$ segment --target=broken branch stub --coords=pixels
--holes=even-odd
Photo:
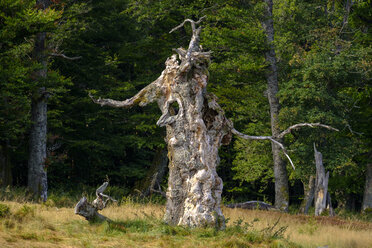
[[[91,203],[87,201],[86,197],[82,197],[75,207],[75,214],[81,215],[82,216],[87,220],[91,222],[92,221],[102,221],[109,220],[108,218],[98,213],[98,210],[101,210],[105,208],[109,200],[116,202],[116,200],[109,196],[104,194],[103,193],[107,187],[109,182],[105,182],[96,190],[96,194],[97,198]]]

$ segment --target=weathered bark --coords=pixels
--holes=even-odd
[[[106,206],[108,201],[111,200],[116,202],[116,200],[107,195],[103,194],[108,185],[108,182],[105,182],[96,190],[96,194],[97,198],[91,203],[87,201],[86,197],[82,197],[75,207],[75,214],[81,215],[82,216],[87,220],[91,222],[94,221],[103,221],[107,220],[110,221],[110,219],[98,213],[98,211],[104,209]]]
[[[315,215],[317,216],[321,215],[323,211],[327,208],[328,208],[329,212],[330,215],[334,214],[333,209],[331,205],[331,199],[328,190],[328,188],[329,172],[325,173],[325,169],[323,165],[322,154],[316,150],[315,143],[314,145],[314,152],[316,167],[316,177],[315,204]]]
[[[12,179],[11,164],[9,158],[8,150],[8,146],[5,141],[3,144],[0,144],[0,186],[5,187],[11,185],[12,185]]]
[[[123,101],[108,99],[96,99],[90,96],[94,102],[102,106],[121,107],[131,107],[137,104],[143,106],[156,100],[162,113],[156,124],[160,126],[166,126],[166,141],[168,145],[169,171],[166,211],[164,219],[167,223],[175,225],[184,225],[193,227],[200,226],[214,226],[218,228],[224,228],[225,224],[223,215],[220,208],[222,190],[223,186],[221,178],[216,174],[216,167],[219,163],[218,149],[223,144],[228,144],[233,133],[245,139],[271,140],[277,147],[283,150],[289,159],[283,145],[271,136],[251,136],[242,134],[233,128],[232,122],[226,118],[223,111],[217,103],[217,97],[206,91],[208,79],[208,68],[210,61],[210,52],[202,52],[198,42],[201,28],[195,28],[198,23],[188,19],[173,30],[180,28],[186,21],[191,23],[193,33],[187,52],[184,48],[175,49],[181,62],[179,63],[175,54],[166,60],[166,68],[158,78],[131,98]],[[178,105],[178,112],[173,111],[173,105]],[[287,132],[298,127],[291,126]],[[280,135],[279,129],[275,131],[275,135]],[[314,125],[305,122],[305,126]],[[288,190],[288,186],[284,191]]]
[[[301,202],[300,213],[307,214],[308,214],[308,211],[313,201],[315,193],[315,178],[314,176],[310,176],[308,185],[304,183],[304,193],[305,197],[302,203]]]
[[[366,174],[366,179],[364,193],[362,207],[362,211],[365,212],[371,212],[372,210],[372,165],[371,161],[368,162],[370,163],[367,163]],[[370,152],[369,156],[370,161],[372,159],[372,152]]]
[[[160,126],[166,126],[166,141],[168,145],[169,171],[166,211],[164,219],[168,223],[174,225],[182,225],[194,227],[199,226],[215,226],[220,229],[225,227],[224,217],[220,208],[222,188],[223,186],[221,178],[216,174],[216,167],[219,163],[218,150],[222,143],[229,143],[231,136],[232,123],[225,118],[223,110],[219,107],[213,94],[207,93],[206,88],[208,80],[208,68],[210,61],[210,53],[201,51],[199,44],[200,27],[196,28],[197,22],[187,20],[172,31],[182,27],[186,21],[191,23],[193,34],[187,51],[182,48],[175,49],[181,62],[180,65],[175,54],[166,61],[166,68],[158,79],[146,87],[133,97],[124,101],[117,101],[109,99],[102,99],[94,100],[98,104],[116,107],[130,107],[136,104],[143,106],[156,100],[163,114],[156,123]],[[172,106],[178,104],[178,113],[174,112]]]
[[[282,138],[278,138],[280,132],[278,115],[279,117],[280,106],[277,94],[279,89],[278,84],[278,71],[275,51],[273,43],[274,39],[274,29],[272,12],[273,4],[273,0],[265,0],[266,4],[264,20],[262,21],[262,25],[265,31],[267,40],[268,48],[267,52],[265,54],[265,58],[268,65],[268,69],[266,74],[267,84],[268,85],[267,92],[270,108],[271,125],[272,135],[278,141],[282,144]],[[275,207],[283,211],[287,211],[289,203],[289,196],[288,179],[286,165],[280,154],[280,146],[272,142],[272,150],[274,166],[275,190]]]
[[[249,202],[239,203],[235,203],[226,205],[226,207],[231,208],[238,208],[256,210],[276,210],[274,206],[271,205],[261,201],[247,201]]]
[[[32,124],[30,132],[29,150],[28,173],[28,187],[34,195],[38,198],[40,197],[45,202],[47,198],[47,173],[45,165],[46,153],[47,127],[47,105],[48,93],[44,87],[41,87],[33,93],[31,101],[31,118]],[[37,81],[41,82],[47,78],[47,65],[46,48],[45,44],[46,40],[46,32],[41,32],[36,35],[35,42],[34,52],[33,56],[36,61],[41,64],[41,69],[35,72],[35,77]],[[38,0],[36,3],[38,8],[45,10],[49,7],[51,1],[45,0]]]

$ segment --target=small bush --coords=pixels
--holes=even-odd
[[[0,218],[9,216],[10,214],[10,209],[7,205],[3,204],[0,204]]]
[[[289,226],[278,226],[280,219],[279,217],[278,220],[271,226],[269,226],[261,230],[261,232],[265,238],[272,239],[282,239],[284,238],[284,234],[286,231],[288,227]]]
[[[18,220],[22,220],[29,217],[34,217],[35,213],[35,207],[33,207],[26,205],[24,205],[14,213],[14,217]]]

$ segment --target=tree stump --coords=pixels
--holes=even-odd
[[[314,152],[316,167],[316,181],[315,186],[316,184],[315,201],[315,215],[317,216],[321,215],[324,210],[328,208],[329,214],[329,215],[333,216],[334,212],[331,203],[331,198],[329,194],[328,189],[329,171],[325,174],[325,169],[323,165],[322,154],[316,150],[316,147],[314,143]]]
[[[111,200],[116,202],[116,200],[107,195],[103,194],[108,185],[108,182],[104,182],[96,191],[96,195],[97,197],[91,204],[87,201],[86,197],[82,197],[75,207],[75,214],[76,214],[83,216],[87,221],[88,219],[89,222],[111,220],[106,217],[98,213],[98,211],[104,209],[106,206],[108,201]]]

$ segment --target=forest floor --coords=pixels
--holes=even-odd
[[[300,215],[293,215],[276,212],[223,208],[223,211],[228,221],[226,231],[217,231],[212,228],[206,229],[192,229],[180,227],[172,227],[162,223],[162,217],[164,213],[164,206],[155,204],[124,203],[120,205],[112,205],[102,211],[102,214],[115,221],[111,223],[102,223],[90,224],[83,218],[74,214],[74,208],[59,208],[42,204],[20,203],[3,200],[0,204],[0,247],[150,247],[241,247],[315,247],[328,245],[329,248],[362,248],[372,247],[372,223],[355,220],[347,220],[335,217],[315,217]]]

